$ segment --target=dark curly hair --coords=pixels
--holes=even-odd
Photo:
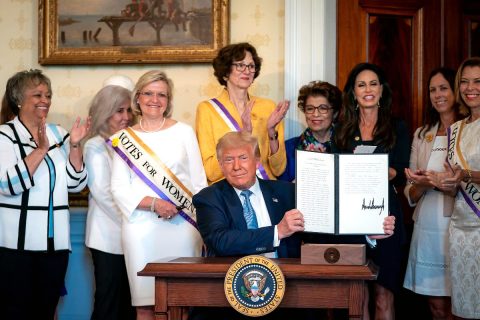
[[[257,78],[260,73],[261,68],[262,60],[258,55],[256,49],[250,44],[245,42],[243,43],[231,44],[224,47],[218,52],[217,56],[213,59],[212,63],[214,70],[214,74],[221,85],[226,86],[226,79],[230,73],[232,69],[232,63],[243,60],[245,57],[247,52],[250,52],[254,61],[255,65],[255,70],[254,79]]]
[[[334,121],[340,110],[342,103],[342,94],[339,88],[327,82],[321,81],[312,81],[307,84],[301,87],[299,91],[298,97],[298,101],[297,106],[303,113],[304,111],[306,101],[309,96],[321,96],[325,97],[333,109],[334,113]]]

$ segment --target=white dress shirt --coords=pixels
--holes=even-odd
[[[265,203],[262,191],[259,184],[258,179],[256,179],[255,184],[248,189],[253,193],[250,196],[250,201],[255,212],[259,228],[271,226],[272,225],[269,213]],[[274,248],[280,246],[280,241],[278,238],[278,228],[276,224],[274,227],[274,237],[272,240]],[[239,194],[243,191],[241,189],[234,188],[241,202],[243,208],[244,204],[245,198]],[[276,252],[270,252],[263,255],[271,258],[276,258],[277,256]]]

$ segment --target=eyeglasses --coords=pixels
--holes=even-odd
[[[155,97],[156,95],[157,99],[168,99],[168,94],[163,92],[157,92],[148,91],[144,92],[140,92],[140,96],[141,95],[148,99],[153,99],[154,95]]]
[[[233,66],[235,66],[237,71],[240,72],[244,72],[247,67],[248,67],[249,72],[255,72],[256,70],[256,65],[254,64],[247,64],[249,65],[242,63],[232,63]]]
[[[305,114],[314,114],[315,112],[315,110],[317,110],[319,114],[326,114],[333,108],[328,105],[322,104],[318,106],[316,106],[308,105],[304,107],[304,110]]]

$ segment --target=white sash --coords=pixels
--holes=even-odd
[[[448,150],[447,157],[448,162],[451,167],[458,166],[463,169],[470,170],[470,168],[461,151],[460,145],[461,137],[466,119],[455,123],[451,126],[447,130],[449,144]],[[460,191],[464,198],[466,202],[478,217],[480,217],[480,189],[478,185],[472,182],[465,183],[463,180],[460,184]]]
[[[222,103],[218,99],[214,98],[209,100],[209,102],[213,108],[219,115],[223,119],[225,123],[230,129],[232,131],[238,132],[241,131],[240,125],[238,123],[233,117]],[[260,164],[256,171],[257,175],[261,177],[265,180],[269,180],[270,179],[265,169],[261,163]]]
[[[145,183],[162,199],[170,202],[176,206],[179,211],[179,215],[181,216],[196,228],[196,211],[192,201],[193,194],[157,156],[135,133],[130,127],[117,133],[108,141],[116,152],[139,177]]]
[[[216,99],[210,99],[209,102],[220,117],[224,120],[225,124],[229,127],[231,131],[240,131],[241,129],[238,124],[233,117],[223,105]]]

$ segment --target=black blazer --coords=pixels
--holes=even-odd
[[[209,256],[241,256],[271,252],[276,249],[279,258],[298,258],[300,254],[300,237],[294,234],[290,237],[282,239],[278,248],[273,247],[274,228],[282,219],[286,211],[295,208],[295,191],[294,184],[288,182],[264,180],[258,178],[271,221],[272,226],[249,230],[244,219],[241,201],[233,188],[226,180],[222,180],[204,189],[193,197],[193,203],[196,209],[198,226],[203,239],[207,247]]]

